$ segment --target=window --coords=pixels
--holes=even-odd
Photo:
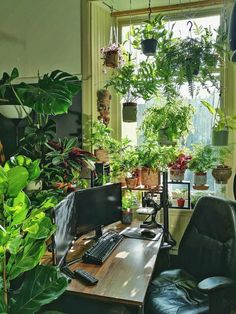
[[[208,101],[216,106],[218,102],[218,93],[216,89],[212,88],[209,93],[201,87],[195,85],[195,91],[193,99],[189,93],[187,84],[181,87],[181,95],[190,103],[194,106],[196,110],[193,119],[194,131],[188,136],[186,144],[187,147],[191,147],[191,144],[196,143],[211,144],[211,131],[212,117],[206,108],[200,105],[203,99]],[[132,142],[135,145],[142,143],[143,139],[142,134],[136,131],[140,126],[142,122],[145,109],[151,106],[155,103],[155,98],[145,103],[142,99],[138,99],[137,122],[133,123],[128,123],[122,122],[122,135],[123,137],[127,136]],[[185,38],[190,35],[189,31],[189,26],[187,25],[188,19],[184,19],[182,20],[178,20],[172,21],[167,24],[167,28],[171,28],[174,22],[174,25],[173,31],[176,36]],[[192,19],[191,21],[199,26],[202,25],[203,27],[210,28],[213,30],[218,28],[220,24],[220,15],[213,15],[215,16],[210,16]],[[134,55],[138,63],[139,62],[146,57],[138,50],[133,49],[133,47],[129,47],[129,43],[126,43],[126,48],[127,50],[131,49],[132,55]],[[122,26],[122,42],[127,38],[127,34],[129,31],[129,26]],[[214,181],[211,175],[210,171],[208,175],[208,183],[210,187],[210,190],[215,190]],[[192,182],[193,174],[189,171],[187,171],[185,178]],[[193,30],[190,36],[194,37]]]

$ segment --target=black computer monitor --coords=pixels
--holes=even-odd
[[[75,199],[77,206],[78,213],[77,218],[77,236],[80,236],[94,230],[96,231],[96,236],[98,237],[102,235],[102,227],[121,220],[122,214],[122,200],[121,183],[114,183],[78,191],[76,191],[76,197]]]
[[[53,240],[54,263],[60,267],[66,266],[66,258],[67,254],[70,249],[75,238],[94,230],[96,231],[96,236],[98,237],[102,234],[101,227],[115,222],[121,220],[122,210],[121,212],[122,204],[121,184],[117,183],[118,184],[110,184],[102,186],[79,190],[70,194],[62,201],[61,201],[53,211],[53,217],[54,221],[57,226],[56,232],[54,233]]]
[[[78,215],[75,199],[75,192],[71,193],[56,206],[52,214],[54,222],[57,226],[56,231],[53,236],[53,260],[54,264],[60,267],[65,266],[65,258],[68,252],[72,245],[73,241],[75,238],[77,229],[76,225],[77,221],[77,213]]]

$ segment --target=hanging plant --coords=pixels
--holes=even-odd
[[[162,15],[157,15],[153,20],[149,19],[147,20],[138,27],[131,27],[131,32],[130,32],[132,44],[135,49],[142,49],[143,53],[147,56],[155,56],[157,48],[157,44],[161,43],[163,38],[166,35],[167,31],[165,28],[165,22]]]
[[[227,146],[228,144],[228,136],[229,130],[235,130],[236,128],[236,115],[228,115],[224,112],[223,108],[217,107],[219,108],[214,108],[211,104],[206,101],[202,100],[201,102],[203,106],[205,106],[208,110],[214,117],[214,120],[212,130],[212,145],[217,146]]]
[[[123,62],[122,51],[120,45],[121,44],[113,43],[108,44],[110,45],[101,48],[101,53],[102,57],[101,57],[104,61],[103,65],[107,67],[116,68],[120,66]]]
[[[175,69],[177,83],[181,85],[185,82],[187,82],[189,86],[189,91],[192,97],[193,95],[195,82],[199,82],[202,86],[210,92],[209,83],[213,86],[219,89],[219,81],[215,73],[223,64],[224,53],[228,54],[228,50],[225,47],[226,39],[227,37],[224,31],[220,28],[216,31],[212,32],[210,29],[199,27],[195,24],[193,29],[194,37],[192,37],[191,28],[192,30],[192,22],[189,20],[190,26],[188,38],[175,38],[176,43],[172,44],[172,48],[169,52],[168,55]]]

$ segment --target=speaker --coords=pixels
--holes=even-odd
[[[233,54],[231,58],[232,62],[236,62],[236,2],[234,2],[233,8],[231,14],[229,28],[229,35],[228,33],[229,43],[230,49],[232,50]]]

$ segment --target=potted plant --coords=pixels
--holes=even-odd
[[[25,129],[25,133],[20,146],[20,152],[33,159],[40,159],[42,165],[43,164],[45,154],[47,150],[46,143],[55,137],[56,127],[55,122],[49,118],[51,116],[66,113],[71,105],[73,96],[80,90],[81,86],[77,77],[60,70],[56,70],[49,74],[46,74],[38,78],[38,82],[35,84],[27,84],[23,82],[14,86],[11,83],[13,79],[19,76],[18,70],[15,67],[10,75],[4,72],[2,79],[0,81],[0,91],[3,96],[12,103],[21,106],[22,110],[26,107],[32,108],[34,113],[33,117],[26,112],[26,117],[28,124]]]
[[[189,36],[186,38],[174,38],[175,42],[172,46],[172,48],[168,53],[167,58],[170,58],[175,68],[176,77],[177,83],[181,85],[185,82],[188,82],[190,94],[193,96],[193,82],[198,82],[205,88],[209,90],[207,82],[211,82],[211,84],[217,88],[219,88],[217,79],[213,74],[216,68],[222,67],[224,58],[224,54],[228,51],[225,49],[226,45],[227,35],[221,28],[217,31],[212,31],[206,28],[199,27],[194,23],[194,30],[195,37]],[[189,21],[190,25],[190,33],[193,25],[191,21]],[[216,37],[214,33],[216,32]]]
[[[175,197],[177,202],[177,206],[181,208],[183,208],[185,203],[186,194],[187,190],[185,189],[176,189],[173,193]]]
[[[104,62],[103,64],[107,67],[116,68],[122,65],[123,59],[122,54],[122,50],[120,44],[115,43],[111,43],[107,46],[103,47],[100,49],[101,55],[102,57],[100,58],[104,60]]]
[[[123,162],[124,156],[127,150],[130,145],[130,140],[127,138],[123,138],[119,141],[114,139],[110,142],[109,148],[110,154],[110,164],[109,162],[110,168],[110,173],[111,179],[115,182],[120,182],[124,186],[126,185],[125,176],[123,169]]]
[[[91,145],[94,147],[94,153],[99,162],[103,163],[107,163],[109,160],[109,149],[112,139],[111,135],[112,129],[108,127],[101,121],[96,121],[92,123],[92,128],[90,140]]]
[[[181,99],[176,98],[168,101],[167,103],[163,103],[160,105],[155,105],[147,109],[144,114],[144,118],[141,127],[143,131],[146,138],[155,138],[159,143],[167,145],[173,144],[177,140],[186,137],[190,131],[192,127],[191,121],[194,111],[193,105],[183,103]]]
[[[46,211],[54,207],[58,202],[53,198],[45,198],[43,202],[36,205],[31,204],[30,200],[23,190],[29,181],[30,175],[29,171],[23,166],[16,166],[10,167],[7,165],[5,169],[0,167],[1,186],[0,191],[0,205],[1,213],[0,223],[1,227],[0,232],[0,262],[1,288],[0,308],[2,313],[34,313],[38,312],[42,305],[47,304],[61,295],[65,290],[67,286],[67,279],[59,274],[58,269],[52,266],[46,265],[39,265],[40,261],[46,250],[46,246],[45,242],[52,234],[56,228],[52,223],[50,218],[46,215]]]
[[[164,16],[158,15],[153,19],[149,19],[145,21],[140,26],[135,28],[133,26],[131,30],[132,45],[137,49],[142,49],[142,52],[147,56],[155,56],[157,47],[157,44],[161,43],[164,36],[166,35],[167,31],[165,27],[165,23],[163,17]]]
[[[48,144],[49,152],[46,154],[44,167],[42,176],[44,181],[44,185],[47,185],[47,188],[57,188],[66,190],[68,192],[79,188],[83,188],[85,183],[80,177],[80,174],[83,168],[90,169],[88,170],[94,171],[95,167],[94,163],[96,160],[95,156],[89,152],[79,148],[77,138],[70,138],[58,139],[58,141],[50,141]]]
[[[136,207],[137,207],[137,198],[135,194],[131,191],[128,190],[127,192],[126,190],[122,196],[122,223],[125,224],[131,224],[132,222],[133,214],[132,210]]]
[[[116,92],[123,97],[123,121],[128,122],[136,122],[137,104],[137,100],[140,98],[147,100],[151,98],[157,91],[157,86],[158,82],[156,76],[154,72],[154,68],[146,61],[142,61],[139,65],[135,64],[132,60],[127,59],[123,66],[118,69],[106,83],[105,86],[106,88],[112,86]]]
[[[204,100],[200,101],[204,107],[205,106],[208,110],[214,117],[214,124],[212,130],[212,145],[217,146],[227,146],[228,144],[228,136],[229,130],[235,130],[236,128],[236,116],[234,115],[228,115],[220,108],[215,108],[208,102]]]
[[[214,168],[212,170],[212,174],[217,184],[227,184],[228,181],[232,174],[232,167],[229,166],[225,164],[225,159],[231,152],[230,148],[228,147],[215,147],[214,150],[215,158],[216,160]]]
[[[176,160],[169,164],[170,176],[170,180],[173,181],[183,181],[185,172],[188,167],[188,164],[192,157],[190,155],[183,151],[180,151],[177,156]]]
[[[125,176],[126,184],[128,186],[126,187],[131,189],[136,188],[136,187],[138,183],[137,169],[138,163],[138,153],[136,147],[128,146],[123,153],[122,158],[122,172]]]
[[[144,143],[137,148],[138,153],[138,157],[139,173],[141,180],[140,184],[145,186],[149,188],[158,187],[160,184],[160,171],[164,171],[167,170],[168,165],[175,157],[175,148],[171,146],[160,146],[158,143],[151,139],[147,140],[147,138]]]
[[[214,164],[215,164],[216,160],[212,146],[208,145],[195,144],[194,146],[193,144],[192,158],[189,163],[189,169],[193,171],[194,171],[194,184],[193,188],[201,190],[208,189],[208,186],[206,185],[207,179],[207,171],[213,168]]]

